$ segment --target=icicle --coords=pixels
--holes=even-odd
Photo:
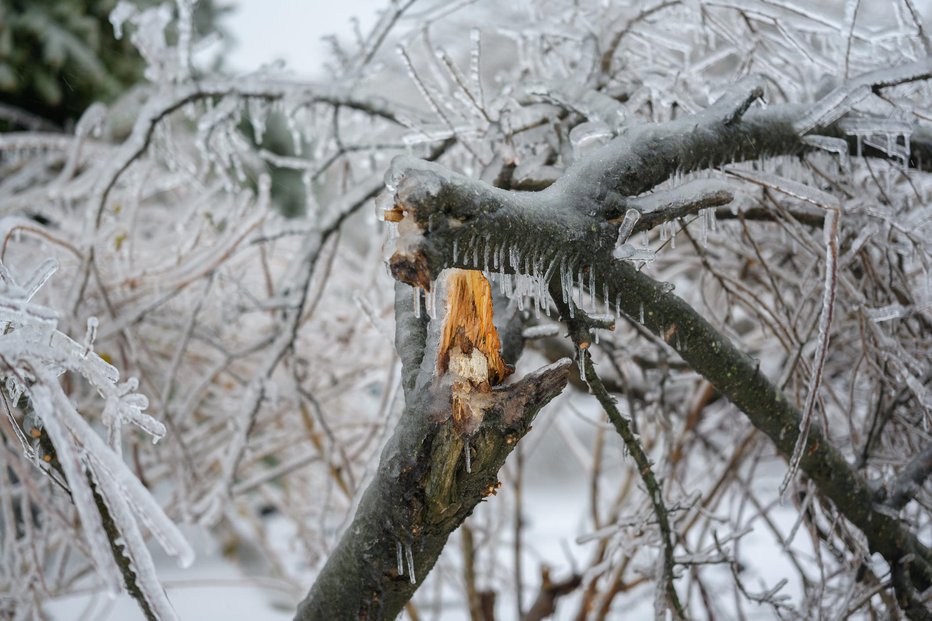
[[[577,305],[580,309],[584,309],[584,278],[583,273],[582,266],[580,265],[577,276],[578,288]]]
[[[457,261],[459,252],[458,245],[458,238],[454,237],[452,245],[452,262],[455,264]]]
[[[670,231],[671,229],[670,235],[671,249],[676,249],[676,242],[677,226],[675,221],[669,221]]]
[[[709,208],[700,211],[699,215],[700,227],[700,242],[702,247],[705,248],[707,246],[708,236],[708,214]]]
[[[565,256],[561,258],[559,269],[561,284],[561,298],[563,303],[566,303],[568,299],[568,292],[571,287],[571,283],[568,283],[568,275],[567,277],[568,269],[566,263],[566,258]]]
[[[590,306],[592,311],[595,312],[596,310],[596,306],[597,294],[594,274],[594,270],[592,266],[590,266],[589,282],[590,296]]]
[[[405,550],[407,557],[408,572],[411,585],[412,584],[416,584],[416,580],[414,562],[412,549],[410,544],[405,544]]]
[[[488,272],[489,270],[489,266],[490,248],[492,244],[490,239],[487,235],[485,238],[485,246],[483,252],[483,260],[482,267],[483,271]]]
[[[536,318],[540,318],[541,312],[544,308],[545,302],[544,280],[542,276],[538,276],[536,283],[536,299],[535,314]]]
[[[478,269],[479,267],[479,247],[482,240],[476,235],[472,250],[472,265]]]
[[[471,465],[471,461],[470,442],[468,438],[464,438],[465,469],[468,474],[472,473]]]
[[[635,209],[631,208],[626,211],[623,221],[619,227],[617,244],[625,243],[628,240],[641,216],[641,213]]]
[[[295,157],[301,157],[303,150],[303,136],[298,126],[295,116],[296,111],[291,111],[293,112],[285,114],[286,125],[291,137]]]
[[[413,287],[413,299],[414,315],[417,319],[421,317],[420,308],[420,287]]]
[[[640,322],[643,326],[644,325],[645,319],[645,315],[644,306],[643,302],[639,304],[639,324]]]
[[[479,107],[484,110],[484,95],[481,80],[481,36],[479,28],[473,28],[470,32],[470,77]]]
[[[397,572],[399,576],[404,576],[404,562],[402,545],[400,540],[396,540],[396,564]]]
[[[609,302],[609,288],[607,282],[603,284],[604,302],[604,311],[607,315],[612,313]]]

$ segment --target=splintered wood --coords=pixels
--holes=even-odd
[[[469,270],[454,270],[449,273],[447,284],[448,298],[448,309],[442,329],[437,368],[438,377],[448,372],[452,379],[452,416],[458,431],[467,434],[472,434],[482,421],[483,413],[492,403],[491,387],[502,382],[510,372],[500,354],[501,342],[493,321],[492,295],[489,283],[481,272]]]

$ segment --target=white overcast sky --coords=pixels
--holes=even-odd
[[[229,3],[234,9],[225,19],[226,27],[236,39],[235,46],[226,56],[227,66],[236,71],[247,71],[276,60],[284,60],[297,75],[310,78],[319,76],[323,63],[329,59],[326,44],[321,40],[324,35],[336,33],[345,41],[351,36],[352,28],[350,20],[353,16],[358,17],[364,33],[376,22],[377,11],[388,4],[387,0],[238,0]]]

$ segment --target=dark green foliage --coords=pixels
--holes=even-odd
[[[88,106],[96,101],[110,102],[129,87],[142,79],[145,63],[127,37],[116,39],[108,16],[119,0],[0,0],[0,103],[61,127],[77,119]],[[224,10],[209,1],[199,3],[195,21],[197,32],[208,32]],[[0,116],[0,130],[21,129],[22,122]],[[156,5],[153,0],[140,0],[136,4],[143,6]]]

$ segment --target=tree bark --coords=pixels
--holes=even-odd
[[[565,387],[572,362],[561,360],[514,383],[493,390],[495,405],[488,409],[479,429],[467,439],[455,430],[450,417],[450,391],[434,380],[432,361],[422,362],[426,352],[426,322],[413,317],[410,292],[399,286],[396,298],[397,324],[396,346],[403,361],[402,378],[407,404],[397,428],[382,453],[378,472],[361,499],[353,520],[330,556],[305,600],[299,606],[296,621],[322,620],[394,619],[433,567],[449,536],[483,499],[495,494],[499,485],[497,475],[508,455],[530,428],[538,411]],[[467,472],[464,451],[471,450],[471,472]]]

